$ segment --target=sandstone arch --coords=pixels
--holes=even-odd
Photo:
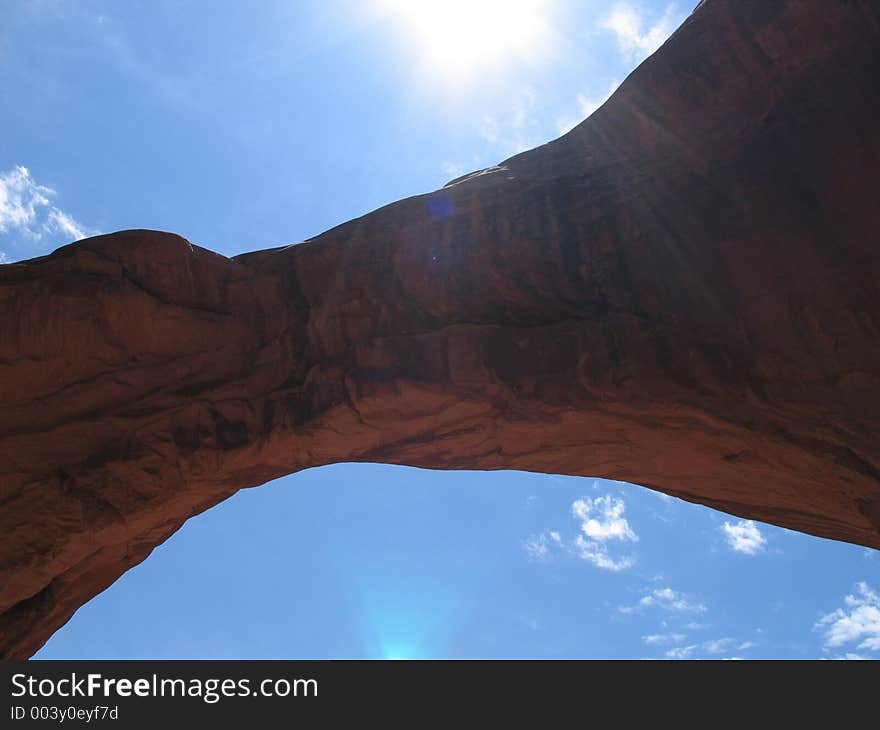
[[[671,39],[629,78],[606,105],[566,136],[430,193],[398,202],[297,245],[227,259],[167,232],[127,231],[80,241],[41,258],[0,267],[0,655],[28,657],[86,601],[144,558],[187,519],[242,489],[306,467],[340,461],[376,461],[438,468],[519,469],[599,476],[634,482],[726,511],[827,537],[880,548],[880,291],[878,177],[880,170],[880,16],[875,2],[704,0]]]

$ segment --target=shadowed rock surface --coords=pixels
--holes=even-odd
[[[449,469],[517,469],[603,477],[633,482],[727,512],[834,539],[880,548],[880,289],[878,177],[880,164],[880,12],[875,2],[705,0],[667,43],[636,70],[602,108],[564,137],[422,196],[402,200],[298,245],[226,258],[169,233],[129,231],[84,240],[37,259],[0,267],[0,656],[29,657],[86,601],[100,592],[192,517],[237,491],[301,469],[341,461],[383,462]]]

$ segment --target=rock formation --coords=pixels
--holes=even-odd
[[[28,657],[84,603],[141,560],[188,519],[244,488],[311,466],[343,461],[396,463],[443,469],[517,469],[604,477],[636,483],[727,512],[826,537],[880,548],[880,266],[878,262],[880,141],[880,8],[869,0],[704,0],[668,42],[633,73],[605,105],[566,136],[429,193],[397,202],[300,244],[226,259],[168,232],[128,231],[83,240],[31,261],[0,266],[0,656]]]

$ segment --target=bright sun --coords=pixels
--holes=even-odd
[[[406,27],[430,64],[445,71],[462,72],[478,69],[482,66],[511,60],[514,56],[525,57],[537,50],[546,26],[544,15],[546,0],[385,0],[386,7],[397,17],[405,21]]]

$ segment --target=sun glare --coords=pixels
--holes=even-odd
[[[393,15],[403,21],[405,29],[431,66],[444,71],[457,73],[473,71],[494,63],[502,63],[518,57],[525,58],[537,52],[546,30],[545,13],[546,0],[386,0],[386,6]]]

